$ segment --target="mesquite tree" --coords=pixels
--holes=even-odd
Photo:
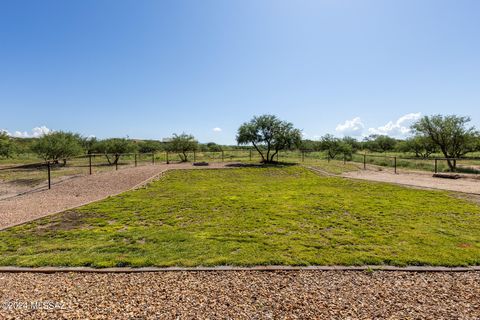
[[[55,131],[36,139],[31,148],[32,150],[46,161],[52,161],[57,164],[61,159],[66,165],[67,158],[81,154],[83,150],[81,143],[81,138],[79,134],[69,132]]]
[[[450,115],[446,116],[438,115],[432,116],[424,116],[411,126],[417,135],[421,135],[431,140],[440,150],[447,159],[448,166],[452,172],[456,169],[456,162],[453,158],[459,158],[470,152],[478,151],[479,147],[479,134],[475,127],[468,127],[467,125],[470,121],[469,117]]]
[[[179,134],[181,135],[174,134],[167,146],[168,151],[177,152],[182,162],[188,162],[188,152],[192,152],[198,150],[198,143],[195,139],[193,135],[186,134],[186,133]]]
[[[95,152],[99,152],[104,154],[107,160],[110,165],[114,165],[118,163],[122,154],[137,152],[137,145],[131,140],[124,138],[112,138],[99,141],[94,145],[93,149]]]
[[[263,163],[272,163],[275,156],[281,150],[299,146],[301,142],[301,131],[293,127],[293,124],[279,119],[273,115],[264,115],[260,116],[256,116],[249,122],[242,124],[238,130],[237,137],[236,137],[238,145],[246,145],[251,143],[260,155]]]

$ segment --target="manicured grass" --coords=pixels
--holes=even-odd
[[[0,232],[0,265],[38,266],[50,265],[65,266],[183,266],[244,265],[349,265],[374,264],[407,265],[480,265],[480,207],[473,203],[450,196],[447,192],[414,190],[386,184],[355,181],[333,177],[321,177],[301,167],[291,166],[279,168],[272,167],[219,170],[195,170],[173,171],[147,188],[131,192],[77,209]]]

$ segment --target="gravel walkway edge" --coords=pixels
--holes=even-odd
[[[210,271],[214,272],[225,271],[290,271],[374,271],[429,272],[480,272],[480,266],[462,267],[426,266],[412,266],[402,267],[383,265],[347,266],[287,266],[274,265],[270,266],[237,267],[233,266],[201,267],[168,267],[164,268],[158,267],[153,267],[131,268],[126,267],[120,268],[107,268],[101,269],[85,267],[41,267],[35,268],[7,266],[0,268],[0,273],[67,273],[71,272],[80,273],[134,273],[157,272],[183,272],[190,271],[194,272],[203,271],[201,272]]]

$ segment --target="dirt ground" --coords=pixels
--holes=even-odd
[[[381,171],[377,170],[359,170],[357,171],[347,172],[342,174],[343,177],[366,180],[392,183],[422,188],[447,190],[452,191],[476,194],[480,194],[480,180],[471,178],[450,179],[440,178],[434,178],[432,173],[403,170],[396,174],[391,170],[385,170]]]
[[[282,271],[276,272],[254,271],[238,271],[172,272],[164,272],[125,274],[103,274],[61,273],[51,274],[29,273],[0,273],[0,319],[308,319],[480,319],[480,272],[407,272],[309,271]]]
[[[233,164],[213,163],[205,167],[196,167],[189,163],[182,164],[162,164],[128,168],[116,171],[111,171],[90,175],[81,176],[73,178],[54,184],[51,190],[45,189],[6,199],[0,200],[0,230],[15,225],[33,220],[53,213],[62,211],[126,191],[170,169],[190,169],[223,168]]]

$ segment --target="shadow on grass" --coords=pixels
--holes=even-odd
[[[297,163],[285,162],[273,162],[271,163],[236,163],[226,164],[225,167],[236,168],[258,168],[277,167],[287,167],[299,165]]]

